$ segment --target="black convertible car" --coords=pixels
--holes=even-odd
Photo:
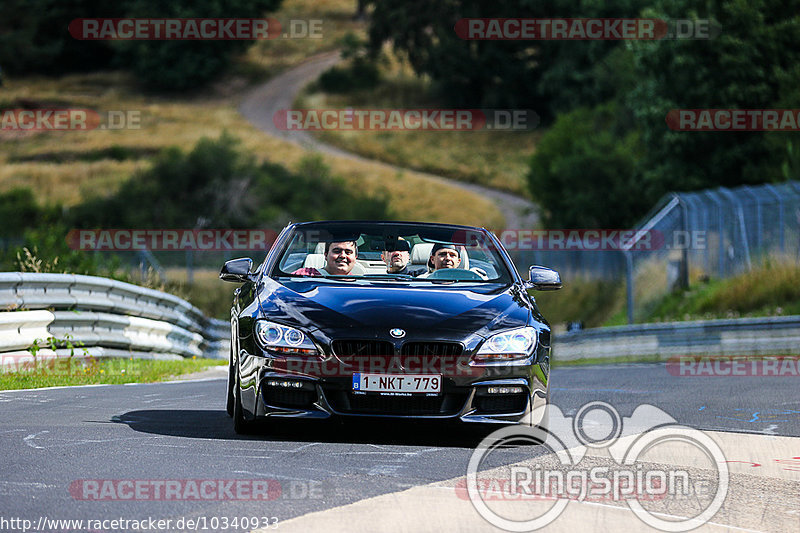
[[[236,290],[231,315],[231,351],[226,405],[237,432],[248,432],[256,421],[279,418],[378,417],[420,418],[540,426],[547,425],[550,342],[550,329],[526,289],[553,290],[562,287],[558,272],[538,266],[529,267],[530,279],[524,282],[498,239],[485,229],[455,225],[397,222],[338,221],[290,224],[281,232],[263,263],[255,268],[249,258],[226,261],[219,278],[244,284]]]

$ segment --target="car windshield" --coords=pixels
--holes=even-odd
[[[433,224],[344,222],[302,224],[295,227],[270,274],[271,277],[321,277],[337,279],[387,280],[414,283],[430,282],[446,284],[462,282],[478,283],[491,282],[509,283],[513,279],[489,233],[476,228]]]

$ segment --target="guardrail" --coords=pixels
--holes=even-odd
[[[657,356],[664,359],[677,356],[709,356],[800,355],[800,316],[788,316],[709,320],[644,324],[590,329],[553,335],[553,360],[565,361],[589,358],[611,358],[621,356]]]
[[[37,355],[45,358],[71,355],[68,348],[48,349],[46,340],[50,337],[60,340],[68,339],[79,348],[72,350],[74,356],[154,358],[163,359],[178,359],[191,356],[227,359],[230,346],[230,326],[227,322],[205,317],[200,310],[178,297],[155,290],[101,277],[65,274],[0,273],[0,321],[0,365],[16,364],[33,359],[29,349],[36,342],[40,349]]]
[[[39,346],[45,345],[48,337],[63,339],[70,337],[74,345],[84,345],[73,351],[75,356],[177,359],[194,356],[227,359],[230,347],[230,327],[227,322],[208,318],[197,308],[176,296],[126,283],[99,277],[66,274],[0,273],[0,309],[7,310],[0,313],[0,366],[33,359],[28,349],[39,338]],[[565,361],[588,358],[611,358],[621,356],[657,356],[665,359],[675,356],[776,355],[800,355],[800,316],[731,319],[647,324],[592,329],[553,335],[553,359]],[[43,357],[58,357],[70,355],[68,348],[49,349],[45,346],[38,354]]]

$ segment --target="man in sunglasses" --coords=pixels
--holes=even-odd
[[[424,267],[411,268],[410,261],[410,247],[409,242],[400,237],[395,241],[387,241],[386,248],[392,248],[382,251],[381,258],[387,267],[387,273],[394,274],[403,274],[416,276],[425,271]]]

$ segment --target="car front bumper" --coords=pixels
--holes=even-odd
[[[242,397],[244,410],[248,412],[248,418],[294,418],[323,419],[333,417],[372,417],[402,419],[432,419],[460,421],[466,423],[540,425],[548,401],[547,366],[536,363],[529,365],[478,368],[472,376],[455,376],[443,375],[441,394],[364,393],[352,390],[352,375],[322,377],[301,372],[290,372],[277,368],[272,359],[248,355],[247,376],[242,376]],[[488,387],[514,386],[522,388],[522,393],[506,394],[490,394]]]

